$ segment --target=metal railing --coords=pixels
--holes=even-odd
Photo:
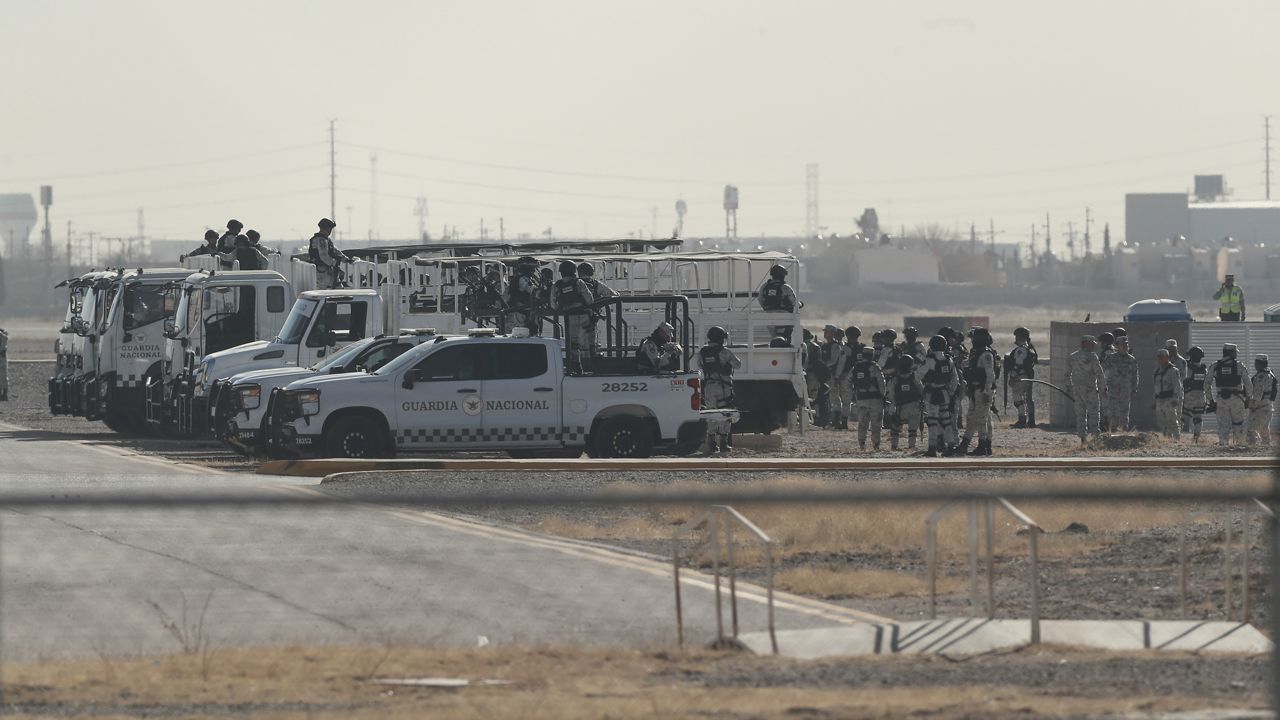
[[[1250,616],[1250,551],[1253,544],[1251,527],[1253,518],[1259,515],[1269,522],[1274,522],[1276,516],[1272,509],[1255,497],[1239,505],[1233,505],[1221,510],[1204,510],[1187,513],[1180,527],[1179,546],[1179,589],[1180,611],[1183,616],[1187,615],[1188,578],[1189,574],[1187,549],[1188,527],[1196,519],[1208,516],[1222,516],[1224,532],[1223,547],[1223,575],[1224,589],[1223,612],[1226,619],[1230,620],[1234,609],[1234,572],[1236,563],[1233,554],[1233,525],[1239,520],[1241,527],[1241,542],[1239,563],[1241,572],[1240,591],[1240,622],[1248,623]]]
[[[994,510],[998,505],[1025,526],[1029,544],[1030,566],[1029,582],[1031,606],[1031,644],[1040,643],[1040,596],[1038,536],[1043,530],[1035,521],[1002,497],[978,494],[972,497],[952,499],[931,513],[925,520],[925,536],[928,573],[929,615],[931,619],[937,619],[937,529],[940,522],[953,511],[964,505],[967,511],[967,534],[971,617],[976,617],[981,604],[979,586],[979,514],[982,519],[982,536],[985,540],[986,604],[987,617],[994,619],[996,606],[994,582]]]
[[[692,520],[674,531],[672,541],[672,560],[678,645],[684,646],[683,606],[680,574],[681,564],[680,540],[682,535],[705,528],[705,540],[696,544],[694,549],[709,544],[714,580],[715,612],[717,630],[716,647],[726,646],[723,611],[722,566],[727,567],[729,603],[731,619],[732,641],[737,642],[739,635],[739,619],[737,597],[737,565],[735,557],[734,525],[739,525],[764,548],[766,564],[767,624],[773,654],[779,653],[775,626],[773,541],[767,534],[730,505],[712,505]]]

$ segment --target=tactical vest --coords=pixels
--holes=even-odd
[[[953,371],[952,360],[944,353],[934,353],[935,364],[926,374],[923,380],[926,386],[942,388],[947,386]]]
[[[882,372],[872,361],[861,360],[855,365],[851,374],[853,389],[858,400],[879,398],[883,397],[880,390],[880,386],[875,382],[876,378],[874,374]]]
[[[581,307],[585,305],[585,299],[578,289],[578,279],[575,277],[562,277],[555,282],[555,286],[558,305],[560,308],[575,307]]]
[[[721,355],[722,345],[705,345],[699,351],[701,368],[708,379],[723,379],[732,377],[733,369],[732,365],[721,361]]]
[[[971,389],[976,389],[984,387],[988,384],[988,379],[986,376],[986,370],[980,365],[981,359],[988,350],[971,353],[964,375],[967,386]]]
[[[509,288],[510,305],[518,307],[527,307],[532,305],[533,297],[532,289],[533,283],[532,277],[528,275],[519,275],[514,279]]]
[[[1274,402],[1276,400],[1280,390],[1277,386],[1277,379],[1273,372],[1268,368],[1257,373],[1252,380],[1255,390],[1258,394],[1257,397]],[[1270,391],[1265,389],[1266,385],[1263,383],[1270,383]],[[1262,389],[1258,388],[1261,384]]]
[[[1199,392],[1204,390],[1208,374],[1207,366],[1202,363],[1198,364],[1194,364],[1188,361],[1187,368],[1187,373],[1183,383],[1184,391],[1189,392]]]
[[[765,283],[760,292],[762,300],[761,301],[762,308],[767,311],[775,311],[784,310],[789,312],[794,309],[786,306],[790,304],[786,301],[784,293],[785,281],[771,279]]]
[[[1157,388],[1161,386],[1165,377],[1173,366],[1171,365],[1159,366],[1153,371],[1154,383]],[[1174,390],[1157,390],[1155,395],[1156,399],[1169,399],[1175,396]]]
[[[1229,361],[1225,360],[1215,363],[1213,369],[1215,386],[1221,389],[1238,389],[1242,384],[1240,364],[1234,359]]]
[[[895,385],[894,398],[894,402],[898,405],[903,405],[919,401],[922,396],[919,385],[914,380],[914,376],[909,375],[904,377],[900,375],[894,378]]]

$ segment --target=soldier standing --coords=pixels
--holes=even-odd
[[[1223,357],[1212,365],[1209,372],[1216,395],[1216,411],[1218,418],[1219,446],[1227,446],[1233,442],[1239,445],[1245,445],[1246,400],[1252,393],[1250,378],[1237,358],[1238,350],[1236,344],[1228,343],[1223,345]]]
[[[991,410],[997,385],[995,355],[991,348],[993,338],[984,327],[975,327],[970,330],[972,348],[968,362],[964,369],[964,375],[970,406],[968,418],[962,439],[952,454],[957,455],[965,453],[972,436],[977,433],[978,445],[967,455],[976,456],[992,455],[991,445],[992,433]]]
[[[1081,338],[1081,348],[1070,355],[1067,361],[1066,385],[1073,394],[1077,426],[1077,433],[1082,443],[1091,435],[1097,435],[1099,431],[1099,407],[1101,387],[1104,381],[1104,374],[1096,351],[1097,339],[1091,335],[1086,335]]]
[[[1035,374],[1035,366],[1038,362],[1038,355],[1032,343],[1029,328],[1019,327],[1014,330],[1015,346],[1009,355],[1008,368],[1006,375],[1006,382],[1014,395],[1014,405],[1018,415],[1018,421],[1011,427],[1018,428],[1036,427],[1035,405],[1033,394],[1033,383],[1022,381],[1033,379]]]
[[[864,348],[860,360],[853,365],[850,374],[853,401],[856,412],[859,451],[866,451],[867,430],[871,430],[873,450],[880,450],[882,424],[885,407],[885,379],[882,371],[875,361],[873,351]]]
[[[255,230],[250,229],[245,236],[240,236],[236,241],[235,256],[241,270],[262,270],[267,269],[267,259],[256,244],[261,235]]]
[[[525,256],[519,258],[516,263],[516,274],[508,285],[504,299],[508,315],[506,322],[507,328],[525,327],[531,335],[540,335],[541,323],[534,308],[538,286],[535,272],[538,266],[536,258]]]
[[[594,278],[594,268],[590,263],[582,262],[577,265],[577,275],[591,292],[596,301],[608,298],[616,297],[620,294],[608,285],[600,282]],[[590,318],[589,325],[586,329],[586,338],[587,346],[593,355],[597,352],[597,334],[599,315],[593,313]]]
[[[551,307],[564,317],[566,357],[566,364],[575,372],[587,372],[587,352],[589,348],[587,334],[587,323],[590,319],[586,308],[594,302],[594,297],[589,289],[576,274],[576,266],[571,260],[563,260],[559,266],[561,277],[553,285],[551,295]]]
[[[959,383],[953,360],[947,352],[948,340],[939,334],[930,338],[929,347],[930,351],[926,359],[922,381],[924,389],[925,422],[928,429],[928,447],[924,456],[934,457],[951,451],[957,441],[957,434],[952,415],[953,397],[958,391]]]
[[[726,409],[735,407],[733,372],[741,366],[741,360],[726,345],[728,334],[724,327],[714,326],[707,331],[707,344],[701,347],[697,356],[702,375],[702,404],[704,409]],[[719,452],[729,453],[732,449],[731,421],[722,417],[715,417],[707,422],[707,454]]]
[[[1110,396],[1105,382],[1101,385],[1099,402],[1100,408],[1099,428],[1101,432],[1107,432],[1112,429],[1109,420]],[[1105,369],[1107,365],[1107,359],[1114,351],[1113,345],[1115,338],[1114,333],[1104,332],[1098,336],[1098,346],[1097,353],[1099,361],[1104,369],[1104,380],[1105,378]]]
[[[242,236],[238,235],[244,224],[235,219],[230,219],[226,226],[227,230],[218,240],[215,253],[219,259],[220,268],[224,270],[230,270],[234,268],[237,240]]]
[[[777,312],[794,313],[798,306],[794,289],[786,282],[787,270],[783,265],[774,265],[770,270],[770,279],[764,283],[758,294],[758,303],[764,312]],[[790,345],[793,329],[791,325],[770,325],[769,330],[771,337],[783,337]]]
[[[0,401],[7,401],[9,388],[8,385],[7,348],[8,338],[7,332],[2,328],[0,328]]]
[[[1188,350],[1187,363],[1187,371],[1183,378],[1184,395],[1182,400],[1181,423],[1181,432],[1192,432],[1194,442],[1199,442],[1201,435],[1202,418],[1208,403],[1206,390],[1208,382],[1208,368],[1203,362],[1204,352],[1197,346],[1193,346]]]
[[[814,425],[822,427],[830,423],[829,372],[822,356],[823,348],[817,343],[814,335],[807,329],[802,329],[803,344],[802,355],[804,363],[807,391],[815,412]]]
[[[1133,398],[1137,392],[1139,381],[1138,361],[1129,351],[1128,338],[1122,337],[1115,340],[1113,351],[1100,361],[1103,368],[1107,402],[1105,410],[1108,420],[1107,426],[1114,432],[1121,431],[1129,427]]]
[[[1273,411],[1273,403],[1277,400],[1278,388],[1277,378],[1269,368],[1269,357],[1265,354],[1260,354],[1255,357],[1255,373],[1250,380],[1251,390],[1249,405],[1248,434],[1248,444],[1253,445],[1259,443],[1268,447],[1271,443],[1270,427]]]
[[[948,350],[955,364],[957,371],[965,367],[969,358],[969,351],[964,345],[964,334],[949,327],[944,327],[938,332],[948,340]],[[965,393],[957,392],[952,395],[952,415],[954,424],[957,429],[963,429],[965,416],[964,411]],[[957,372],[957,383],[961,373]]]
[[[318,223],[318,230],[309,241],[308,258],[316,267],[317,283],[317,289],[331,289],[339,287],[342,272],[339,263],[344,261],[349,263],[351,259],[337,249],[332,242],[331,236],[336,224],[328,218],[322,218]]]
[[[907,326],[903,332],[904,338],[903,347],[903,351],[912,358],[915,368],[923,364],[928,351],[925,343],[919,340],[918,331],[914,326]]]
[[[906,423],[908,430],[908,449],[915,449],[921,414],[921,403],[924,393],[923,385],[916,371],[916,366],[912,358],[904,357],[899,360],[898,368],[888,383],[888,395],[886,399],[893,409],[890,427],[890,442],[892,450],[898,450],[902,423]]]
[[[1223,282],[1219,289],[1213,294],[1212,299],[1220,301],[1219,315],[1221,321],[1243,321],[1245,317],[1245,305],[1243,289],[1235,284],[1235,278],[1233,274],[1226,274]]]
[[[1166,349],[1162,349],[1157,352],[1157,364],[1153,374],[1153,387],[1157,430],[1164,436],[1178,439],[1180,434],[1180,423],[1179,410],[1184,392],[1182,384],[1182,378],[1177,368],[1170,361],[1170,352]]]
[[[849,349],[841,341],[843,333],[838,327],[829,324],[824,327],[824,343],[822,347],[822,359],[828,370],[829,398],[830,411],[829,422],[830,429],[848,430],[848,413],[849,409],[847,393],[849,377],[850,363]]]

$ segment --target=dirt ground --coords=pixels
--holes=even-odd
[[[115,658],[5,666],[3,712],[13,718],[73,717],[414,718],[691,718],[959,718],[1152,717],[1157,713],[1230,707],[1240,709],[1266,708],[1266,657],[1203,658],[1184,655],[1117,655],[1048,647],[969,659],[880,657],[809,662],[710,651],[654,652],[611,650],[494,648],[470,649],[298,647],[292,648],[233,649],[162,657]]]

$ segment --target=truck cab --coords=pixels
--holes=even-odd
[[[200,361],[209,354],[279,334],[294,298],[293,288],[281,274],[273,271],[192,272],[183,281],[172,283],[169,288],[175,309],[171,318],[166,321],[164,359],[159,376],[148,380],[146,387],[148,422],[163,429],[189,434],[194,418],[191,400],[195,374]]]
[[[84,336],[79,333],[84,321],[83,317],[85,298],[89,295],[94,279],[106,274],[92,271],[59,283],[55,288],[66,288],[67,300],[63,321],[55,346],[56,364],[54,374],[48,382],[47,394],[50,411],[54,415],[71,414],[80,406],[75,391],[75,378],[83,373],[83,354]]]
[[[265,450],[264,422],[274,391],[296,381],[312,377],[376,371],[408,350],[422,343],[435,341],[437,337],[433,329],[404,330],[397,335],[385,335],[360,340],[330,354],[326,360],[311,367],[290,366],[244,372],[216,382],[213,394],[218,400],[211,408],[211,425],[216,436],[232,448],[247,454],[258,454]]]

